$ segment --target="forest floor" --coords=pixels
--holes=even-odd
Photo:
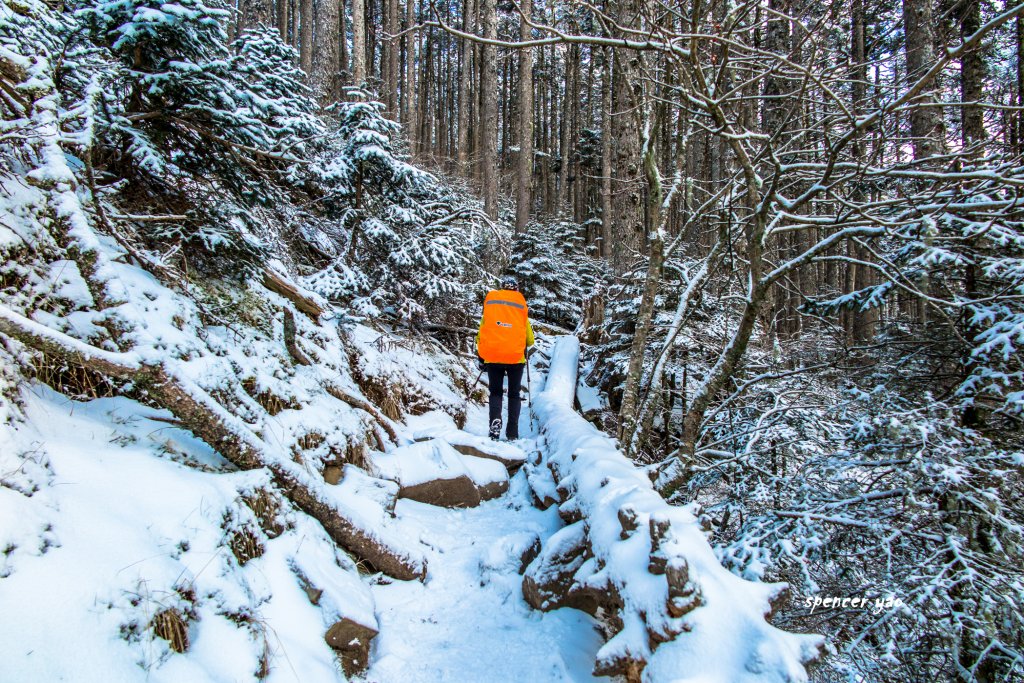
[[[554,505],[543,512],[534,506],[524,467],[511,478],[509,492],[476,508],[447,509],[401,498],[396,506],[397,528],[426,546],[430,571],[426,582],[394,582],[373,587],[380,629],[365,680],[376,683],[395,681],[419,682],[580,681],[601,680],[590,675],[596,653],[603,642],[595,621],[582,611],[563,609],[545,613],[533,610],[523,601],[520,550],[537,536],[544,542],[563,526]],[[529,454],[537,449],[537,438],[525,400],[519,425],[522,437],[513,444]],[[481,436],[487,434],[487,406],[471,405],[464,431]],[[422,427],[422,419],[410,418],[410,427]]]

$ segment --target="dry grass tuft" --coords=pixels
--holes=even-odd
[[[179,653],[184,653],[189,648],[189,640],[186,622],[181,612],[176,608],[166,608],[157,613],[153,618],[151,624],[156,636],[167,640],[171,649]]]
[[[312,450],[317,448],[325,442],[326,438],[321,432],[314,430],[305,434],[297,440],[296,444],[299,449],[304,450]]]
[[[265,489],[260,488],[241,498],[254,514],[259,522],[261,528],[269,538],[275,538],[285,531],[284,526],[278,521],[278,515],[281,507],[281,503],[279,498]]]
[[[293,399],[286,398],[279,396],[268,390],[258,392],[254,378],[248,378],[242,381],[242,386],[247,393],[271,416],[275,416],[286,409],[298,409],[302,406]]]
[[[31,366],[35,379],[51,387],[55,390],[69,397],[80,400],[88,400],[113,397],[117,394],[115,385],[105,376],[90,369],[74,366],[51,360],[40,354],[33,356]]]
[[[244,527],[232,533],[229,541],[229,547],[240,565],[244,565],[251,560],[260,557],[264,552],[264,548],[259,539],[253,531],[247,527]]]

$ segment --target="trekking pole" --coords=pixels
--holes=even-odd
[[[526,360],[527,388],[527,396],[528,410],[530,417],[530,425],[531,429],[535,429],[534,422],[534,414],[532,408],[532,393],[530,381],[530,364],[529,355],[527,355]]]

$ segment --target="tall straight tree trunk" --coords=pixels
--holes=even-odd
[[[482,56],[480,86],[481,90],[481,109],[480,124],[482,131],[482,147],[480,157],[482,189],[486,214],[494,221],[498,216],[497,157],[498,110],[497,94],[497,62],[496,47],[485,43],[482,47]],[[497,17],[495,0],[481,0],[481,14],[483,37],[493,41],[497,36]]]
[[[411,152],[415,153],[415,123],[417,119],[416,106],[416,54],[417,38],[415,33],[407,32],[404,37],[405,47],[405,81],[403,90],[404,120],[409,141]],[[405,26],[406,32],[416,23],[415,0],[407,0],[405,14]]]
[[[512,89],[512,61],[505,58],[502,62],[499,92],[499,118],[498,127],[500,143],[499,172],[508,168],[510,164],[509,153],[511,142],[512,128],[510,124],[511,118],[511,109],[513,105],[511,93]]]
[[[1018,16],[1015,21],[1016,55],[1016,81],[1017,85],[1016,104],[1020,108],[1015,114],[1017,127],[1017,154],[1024,154],[1024,17]],[[1007,8],[1013,4],[1011,0],[1007,0]]]
[[[353,84],[357,87],[363,87],[367,79],[366,52],[366,11],[365,0],[352,0],[352,31],[353,35],[352,52],[352,74]]]
[[[965,103],[962,107],[962,142],[965,149],[970,148],[983,140],[985,136],[982,108],[976,103],[981,101],[983,94],[983,84],[986,73],[984,59],[980,49],[976,48],[964,54],[961,60],[961,99]],[[981,28],[981,9],[980,0],[964,0],[961,10],[960,25],[961,39],[965,39]]]
[[[465,175],[469,171],[470,147],[470,114],[472,94],[472,63],[474,51],[472,41],[463,40],[461,46],[461,66],[459,80],[458,107],[458,130],[457,153],[458,165],[461,173]],[[475,22],[476,6],[474,0],[466,0],[463,7],[462,30],[467,33],[472,33],[475,29]]]
[[[557,154],[560,137],[560,91],[559,84],[553,74],[557,73],[557,54],[553,52],[550,62],[551,74],[547,81],[549,94],[548,107],[547,111],[549,118],[547,129],[547,147],[549,154],[549,167],[548,182],[545,187],[545,205],[550,216],[558,212],[557,197],[557,191],[558,175],[555,168],[554,161]]]
[[[601,246],[600,253],[602,257],[610,261],[612,256],[612,148],[612,127],[611,120],[613,88],[613,66],[614,62],[612,48],[604,48],[604,66],[602,84],[601,132],[602,138],[602,165],[600,190],[601,198]]]
[[[852,0],[851,45],[852,110],[856,116],[862,115],[867,109],[866,85],[868,80],[866,46],[866,32],[864,0]],[[848,315],[852,316],[851,341],[858,343],[871,339],[874,335],[878,317],[878,308],[872,308],[866,311],[849,311]],[[853,284],[855,289],[860,290],[875,284],[875,272],[870,268],[849,264],[854,269]],[[871,255],[865,247],[858,244],[853,246],[852,254],[858,261],[867,261],[871,259]],[[862,158],[866,151],[863,138],[858,137],[853,143],[854,158]],[[855,203],[861,201],[864,197],[863,189],[856,187],[853,195]]]
[[[548,186],[550,167],[550,149],[548,145],[548,133],[550,126],[550,120],[548,116],[549,84],[550,82],[547,49],[539,47],[538,72],[540,79],[538,96],[539,100],[536,105],[536,120],[539,124],[539,129],[535,138],[538,147],[542,154],[538,170],[538,183],[536,194],[540,201],[540,214],[546,214],[548,210]]]
[[[572,123],[574,116],[574,108],[577,104],[577,94],[575,90],[576,73],[578,69],[579,45],[573,45],[568,48],[565,63],[565,86],[561,119],[561,133],[559,146],[560,164],[558,187],[557,210],[560,214],[567,209],[569,196],[568,191],[571,150]]]
[[[363,0],[364,4],[364,30],[366,51],[365,49],[366,79],[371,82],[375,76],[380,76],[380,72],[379,68],[380,62],[377,58],[377,50],[378,44],[377,37],[378,22],[376,14],[378,3],[373,0]]]
[[[289,7],[290,11],[291,37],[291,45],[300,55],[300,67],[302,63],[301,46],[301,0],[290,0]]]
[[[400,44],[400,39],[396,37],[399,32],[399,0],[386,0],[386,31],[388,35],[386,39],[386,45],[387,65],[385,81],[387,110],[395,120],[399,117],[398,104],[399,78]]]
[[[533,56],[532,47],[520,50],[519,69],[519,149],[517,183],[516,231],[520,232],[524,230],[529,220],[532,203],[534,117],[533,106]],[[531,30],[525,18],[520,23],[520,41],[528,41],[531,36]],[[523,0],[522,11],[526,17],[532,16],[532,0]]]
[[[633,50],[612,51],[615,61],[613,85],[614,105],[611,119],[613,187],[612,215],[612,266],[615,273],[622,274],[629,268],[639,251],[644,234],[645,210],[643,203],[643,181],[641,167],[641,124],[639,113],[641,108],[642,86],[640,75],[640,52]],[[639,0],[616,0],[613,7],[613,15],[620,26],[639,28]]]
[[[316,6],[316,32],[314,38],[313,73],[314,88],[318,95],[322,104],[326,105],[336,101],[339,96],[338,78],[340,67],[338,56],[339,37],[339,0],[318,0]]]
[[[278,0],[277,5],[277,25],[283,42],[288,43],[289,23],[289,4],[288,0]]]
[[[308,76],[312,76],[313,68],[313,61],[312,57],[314,36],[313,31],[314,13],[313,4],[313,0],[300,0],[300,6],[299,19],[301,23],[300,54],[300,64],[302,69]]]
[[[908,83],[912,84],[922,77],[935,62],[935,37],[932,0],[903,0],[903,15]],[[945,132],[942,108],[935,106],[938,101],[935,86],[928,86],[915,102],[909,113],[914,157],[918,161],[942,154],[945,150]]]
[[[762,132],[774,137],[775,155],[782,159],[782,151],[790,142],[790,137],[782,129],[787,126],[788,108],[792,106],[785,94],[789,83],[780,73],[775,73],[764,80],[764,104],[762,116]],[[770,14],[766,34],[765,49],[782,58],[789,58],[792,44],[791,37],[788,0],[769,0],[769,8],[774,11]],[[777,336],[787,337],[789,317],[787,287],[792,286],[787,282],[779,282],[767,294],[770,300],[765,308],[769,333],[769,348],[774,347],[774,341]],[[783,244],[788,240],[780,240],[777,246],[772,247],[769,257],[774,261],[787,257]]]
[[[242,0],[240,3],[241,17],[239,30],[254,29],[262,26],[269,27],[275,25],[271,18],[274,14],[272,0]]]
[[[433,55],[434,43],[430,30],[423,32],[423,43],[420,50],[422,74],[419,87],[420,97],[418,113],[419,114],[417,140],[417,150],[419,154],[429,153],[431,149],[431,141],[432,131],[430,125],[430,111],[431,93],[433,85],[433,77],[434,59]]]
[[[338,4],[339,24],[337,41],[339,45],[339,56],[338,60],[339,68],[338,87],[340,96],[343,86],[351,85],[351,74],[347,44],[347,20],[345,0],[335,0]]]
[[[935,62],[935,39],[932,0],[903,0],[905,41],[908,84],[912,84],[922,77]],[[912,141],[915,161],[925,161],[945,152],[945,132],[942,109],[937,104],[936,86],[930,85],[913,103],[909,113]],[[916,322],[923,327],[927,324],[927,307],[923,298],[917,296],[913,303]],[[927,273],[918,277],[917,286],[921,292],[927,292],[929,285]]]

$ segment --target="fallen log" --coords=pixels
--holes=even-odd
[[[788,586],[744,580],[722,567],[702,531],[695,506],[671,507],[655,490],[645,472],[623,455],[616,444],[572,409],[577,383],[579,340],[565,336],[556,342],[545,387],[533,405],[548,449],[541,461],[526,465],[536,471],[550,470],[557,485],[560,516],[570,524],[552,536],[524,574],[523,595],[533,607],[544,610],[567,606],[598,613],[611,636],[596,654],[594,675],[621,675],[630,683],[646,680],[674,680],[684,671],[688,680],[778,681],[807,679],[805,667],[819,657],[826,645],[822,636],[784,632],[767,622],[765,617]]]
[[[335,542],[373,568],[395,578],[405,580],[426,578],[426,564],[423,558],[405,550],[388,546],[372,530],[360,528],[345,517],[337,508],[317,494],[303,470],[286,458],[276,458],[260,440],[203,389],[178,376],[164,364],[142,361],[137,354],[105,351],[51,329],[0,305],[0,333],[52,359],[91,369],[116,379],[131,381],[158,405],[174,414],[184,428],[192,432],[240,469],[268,468],[276,485],[299,509],[318,521]]]
[[[317,322],[324,309],[319,304],[300,292],[297,287],[278,274],[268,268],[264,268],[262,282],[266,288],[282,296],[292,302],[298,310]]]

